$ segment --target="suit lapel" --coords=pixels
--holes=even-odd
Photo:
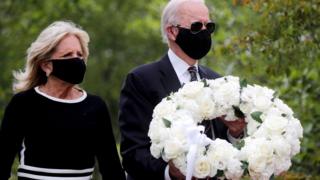
[[[198,67],[199,71],[198,69],[200,77],[202,79],[210,79],[210,76],[208,75],[203,67],[199,65]]]
[[[177,76],[169,59],[168,55],[165,55],[159,62],[159,66],[161,74],[161,82],[166,91],[166,95],[168,95],[172,92],[176,92],[181,86],[180,82]]]

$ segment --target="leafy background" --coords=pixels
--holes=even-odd
[[[214,46],[206,58],[202,59],[200,63],[206,65],[223,75],[235,75],[247,80],[250,85],[254,83],[267,86],[277,91],[279,95],[295,112],[295,116],[301,120],[304,128],[304,137],[301,144],[301,153],[294,158],[293,165],[288,173],[282,178],[287,179],[320,179],[320,127],[319,123],[320,115],[320,79],[319,75],[320,63],[320,0],[207,0],[206,2],[212,12],[211,17],[218,25],[218,30],[213,34]],[[161,57],[167,50],[167,46],[162,43],[160,35],[160,19],[161,11],[167,0],[67,0],[26,0],[22,1],[14,0],[0,0],[0,117],[2,117],[5,108],[12,96],[12,71],[23,68],[27,49],[41,31],[55,20],[70,20],[83,27],[89,34],[91,38],[88,70],[83,87],[89,92],[103,97],[111,110],[114,132],[116,139],[120,139],[117,119],[119,94],[125,76],[135,66],[153,61]],[[97,174],[94,179],[100,179]]]

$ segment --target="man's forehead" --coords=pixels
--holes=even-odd
[[[181,4],[181,5],[178,9],[178,14],[181,16],[185,16],[187,18],[191,18],[200,19],[198,18],[202,19],[209,16],[208,8],[203,4],[199,3],[194,3],[189,2],[191,3],[185,3]]]
[[[201,19],[209,17],[209,15],[207,14],[195,14],[188,12],[190,13],[186,12],[188,13],[181,13],[182,17],[190,19]]]
[[[179,14],[180,20],[186,22],[201,21],[210,21],[210,19],[209,14],[205,12],[199,13],[185,12],[183,12]]]

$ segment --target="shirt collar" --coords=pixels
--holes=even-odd
[[[169,48],[168,53],[169,59],[177,75],[179,76],[183,74],[187,71],[190,66],[191,65],[189,65],[183,60],[179,57],[170,49]],[[195,66],[198,71],[198,62],[196,62],[194,66]]]

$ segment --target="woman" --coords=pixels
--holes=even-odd
[[[14,89],[16,93],[6,108],[0,131],[0,179],[9,179],[11,167],[16,154],[19,153],[19,162],[18,175],[19,179],[82,180],[91,179],[95,158],[98,160],[99,166],[103,179],[126,179],[120,163],[112,131],[108,109],[101,98],[88,94],[77,85],[82,82],[86,69],[86,64],[89,52],[88,47],[89,37],[87,33],[72,23],[59,21],[52,24],[42,31],[36,41],[32,43],[27,52],[26,70],[14,73],[15,78]]]

